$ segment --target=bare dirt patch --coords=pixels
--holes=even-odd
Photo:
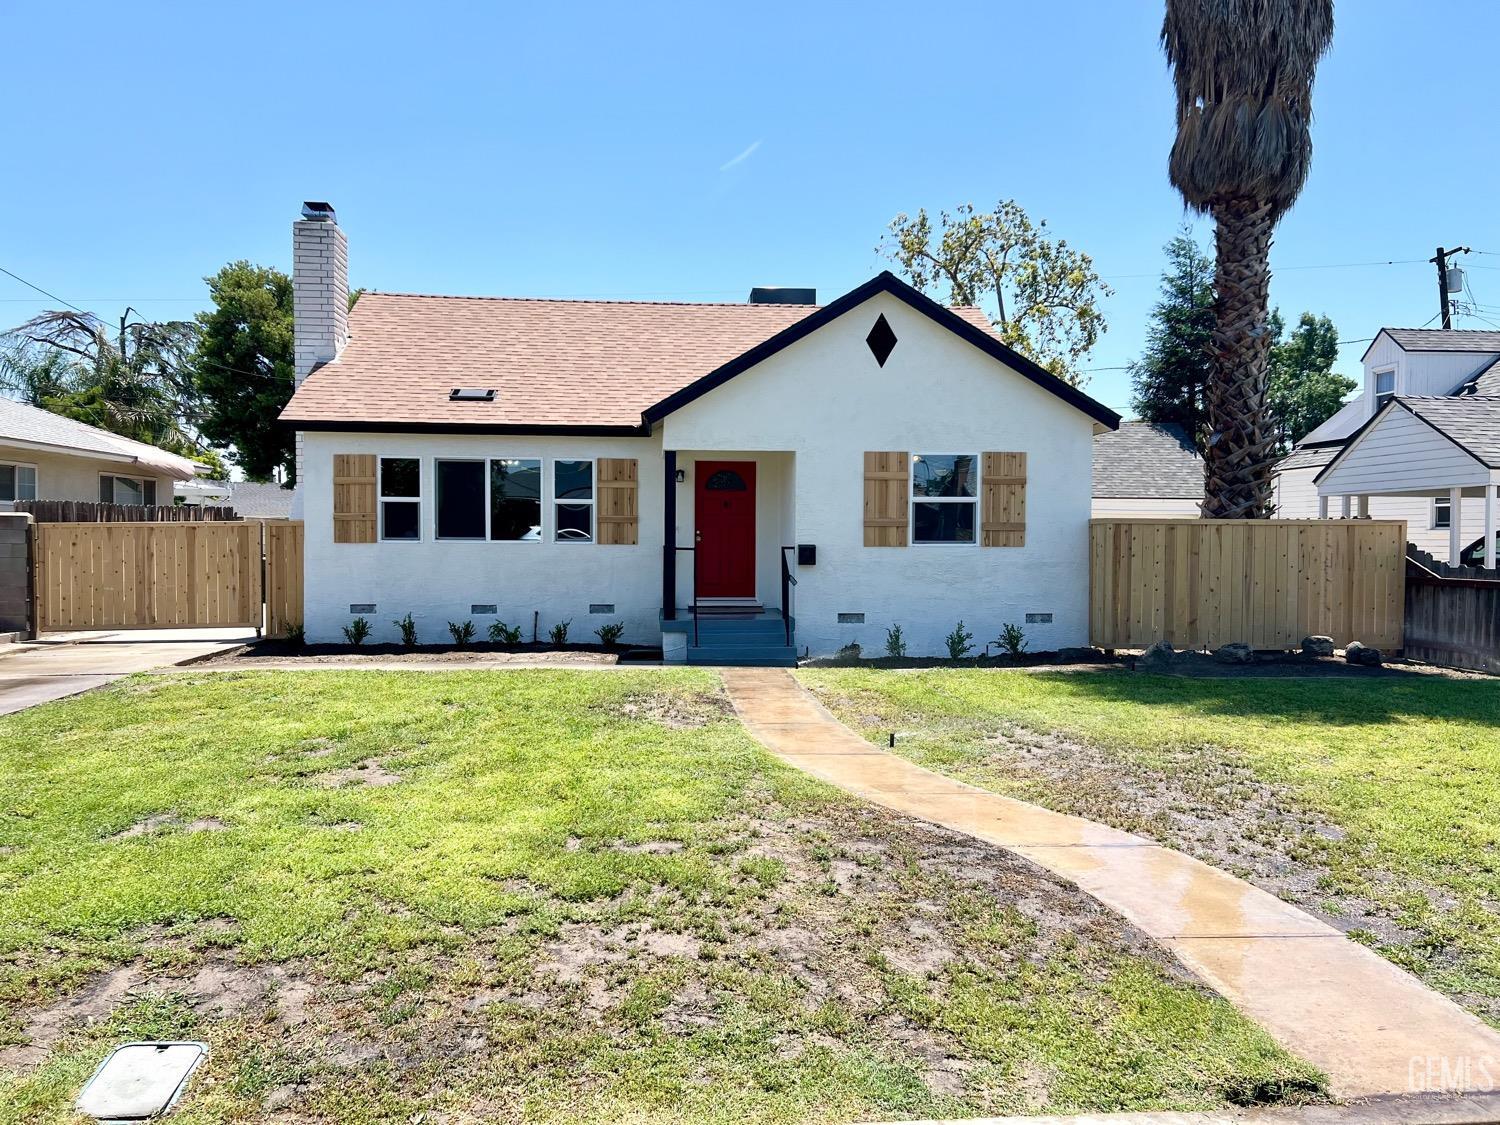
[[[142,837],[164,831],[177,830],[188,833],[225,831],[229,828],[228,824],[216,818],[210,817],[199,818],[185,822],[175,813],[165,812],[148,816],[106,839],[111,842],[115,842]]]
[[[732,704],[721,690],[685,694],[679,691],[640,693],[629,696],[617,706],[617,713],[623,716],[653,723],[675,730],[687,730],[700,728],[710,723],[730,718],[733,714]]]
[[[388,770],[376,759],[368,759],[356,765],[315,775],[311,779],[314,783],[329,788],[338,788],[348,786],[382,787],[397,784],[403,779],[400,775]]]

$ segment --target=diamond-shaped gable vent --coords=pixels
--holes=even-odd
[[[879,364],[882,368],[898,342],[896,335],[883,314],[881,314],[866,338],[866,343]]]

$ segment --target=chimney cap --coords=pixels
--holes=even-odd
[[[302,204],[301,213],[304,219],[316,221],[336,222],[335,210],[331,204],[325,201],[306,201]]]

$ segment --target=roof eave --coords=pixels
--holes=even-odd
[[[529,423],[463,423],[447,421],[437,422],[393,420],[291,419],[279,418],[279,424],[304,432],[492,434],[523,436],[589,436],[648,437],[651,433],[650,424],[551,424]]]

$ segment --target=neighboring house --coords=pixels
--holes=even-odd
[[[291,515],[294,491],[275,483],[263,483],[239,481],[201,480],[177,486],[177,496],[186,503],[231,508],[242,519],[288,519]]]
[[[449,621],[520,623],[527,638],[568,620],[571,638],[590,642],[600,624],[624,622],[626,642],[662,644],[670,660],[785,662],[790,656],[779,612],[790,589],[797,650],[827,655],[852,642],[883,652],[887,627],[900,624],[913,654],[935,654],[960,618],[983,646],[1009,621],[1022,625],[1034,651],[1086,642],[1091,458],[1094,434],[1119,425],[1113,412],[1005,346],[977,309],[945,309],[886,272],[822,308],[807,290],[756,291],[745,305],[450,297],[366,292],[348,313],[346,239],[328,206],[308,204],[294,228],[297,389],[281,418],[298,432],[298,508],[305,523],[305,623],[308,640],[332,641],[356,614],[371,620],[377,639],[395,639],[394,620],[412,612],[425,639],[441,640]],[[696,644],[689,610],[696,598],[705,610]]]
[[[0,510],[9,511],[19,500],[65,500],[130,504],[172,504],[175,482],[193,479],[197,465],[189,459],[17,401],[0,398]]]
[[[1186,431],[1178,424],[1132,421],[1122,423],[1117,430],[1096,435],[1093,447],[1093,494],[1092,513],[1094,517],[1199,517],[1204,493],[1204,465]]]
[[[1363,356],[1364,382],[1361,394],[1301,441],[1277,466],[1275,492],[1278,515],[1289,518],[1367,515],[1374,518],[1407,520],[1409,540],[1421,549],[1454,562],[1465,548],[1483,537],[1487,526],[1494,541],[1497,487],[1500,483],[1500,331],[1382,328]]]

